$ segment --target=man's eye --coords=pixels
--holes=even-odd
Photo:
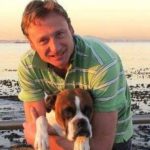
[[[58,32],[56,35],[57,38],[64,38],[65,37],[65,33],[63,32]]]
[[[42,39],[38,42],[42,45],[46,44],[50,41],[47,39]]]

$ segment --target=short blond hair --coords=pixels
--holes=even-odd
[[[35,20],[38,19],[42,19],[51,13],[55,13],[60,15],[64,17],[66,20],[69,26],[71,25],[71,21],[65,9],[59,4],[58,4],[56,0],[43,0],[45,1],[38,0],[34,0],[32,1],[27,5],[25,9],[22,17],[21,28],[24,35],[28,37],[28,28],[32,22],[33,24]]]

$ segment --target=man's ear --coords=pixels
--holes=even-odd
[[[36,51],[33,43],[29,37],[28,36],[28,40],[32,49],[32,50]]]
[[[58,95],[54,94],[52,95],[48,95],[46,99],[45,100],[46,111],[49,112],[51,111],[51,109],[55,110],[55,104],[57,96]]]
[[[71,24],[70,23],[69,27],[71,34],[74,35],[74,30]]]

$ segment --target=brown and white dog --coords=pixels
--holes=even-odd
[[[51,112],[46,114],[46,118],[43,116],[41,116],[37,119],[36,124],[36,129],[35,144],[35,148],[39,150],[47,150],[49,146],[48,143],[48,124],[50,124],[58,135],[61,136],[65,137],[69,140],[74,142],[74,150],[90,150],[89,141],[89,140],[92,136],[92,128],[90,122],[92,118],[93,110],[93,106],[92,108],[93,101],[89,93],[89,92],[86,91],[79,88],[74,88],[76,89],[69,90],[67,89],[61,92],[55,96],[55,95],[47,97],[46,104],[47,110]],[[53,108],[52,110],[50,109]]]

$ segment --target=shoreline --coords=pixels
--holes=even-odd
[[[132,68],[129,70],[125,71],[126,76],[130,90],[131,94],[132,103],[132,111],[134,115],[141,115],[146,114],[150,115],[150,67],[146,67],[142,68],[137,68],[139,69]],[[22,117],[23,116],[22,105],[21,101],[19,100],[17,94],[18,96],[19,90],[20,92],[18,81],[14,79],[0,79],[0,100],[1,104],[0,111],[2,119],[2,121],[9,120],[18,119]],[[142,150],[149,150],[150,144],[150,124],[146,124],[140,123],[142,124],[135,124],[134,126],[133,145],[133,150],[141,149]],[[1,130],[0,133],[0,149],[5,149],[5,146],[9,146],[10,145],[1,143],[1,139],[3,141],[11,141],[11,146],[7,149],[17,150],[21,149],[22,150],[32,150],[32,148],[27,145],[24,145],[24,136],[22,130],[18,131],[18,132],[16,136],[14,133],[16,133],[15,130],[11,131],[5,130],[6,131]],[[12,72],[12,70],[4,70],[7,72]],[[22,135],[21,136],[17,138],[17,136],[18,135]]]
[[[6,96],[8,95],[4,96],[0,96],[0,100],[3,99],[15,101],[20,101],[17,95],[12,95]]]

